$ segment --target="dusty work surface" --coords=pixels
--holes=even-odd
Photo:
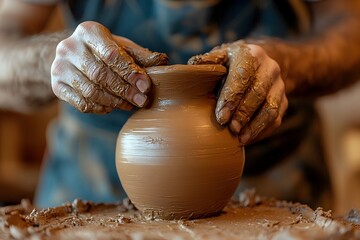
[[[184,221],[180,220],[169,221],[152,219],[145,219],[134,207],[130,202],[125,200],[121,203],[109,204],[99,204],[78,200],[55,208],[35,209],[28,201],[24,201],[19,205],[0,208],[0,239],[172,239],[176,240],[187,239],[360,239],[360,219],[358,211],[352,210],[347,217],[334,219],[329,211],[324,211],[320,208],[314,211],[305,205],[274,200],[265,199],[255,196],[253,192],[247,192],[240,195],[238,200],[232,201],[219,216],[210,218]]]

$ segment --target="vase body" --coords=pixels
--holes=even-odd
[[[230,133],[228,129],[220,126],[216,121],[214,112],[216,100],[213,92],[216,84],[226,74],[226,70],[223,66],[205,65],[197,66],[180,65],[153,67],[146,70],[153,82],[152,99],[151,107],[137,111],[127,122],[119,133],[116,150],[116,165],[120,180],[126,193],[137,208],[147,217],[167,219],[189,219],[212,216],[220,212],[228,202],[239,184],[244,164],[244,149],[239,144],[237,138]]]

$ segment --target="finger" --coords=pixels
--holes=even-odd
[[[263,139],[269,136],[277,129],[281,126],[282,120],[288,106],[288,101],[285,95],[285,93],[279,109],[279,114],[278,116],[273,123],[273,124],[264,130],[263,129],[262,133],[246,144],[250,144],[252,143]]]
[[[192,57],[188,60],[188,64],[192,65],[203,64],[226,64],[228,61],[228,57],[227,50],[224,46],[224,48],[220,48],[212,50],[211,52],[200,55],[197,55]]]
[[[261,106],[265,99],[270,89],[275,77],[279,77],[280,70],[277,64],[273,61],[267,61],[257,69],[256,76],[255,80],[251,82],[250,88],[246,92],[244,96],[241,100],[232,118],[229,126],[232,132],[238,134],[241,130],[250,120],[252,116],[256,111]]]
[[[99,86],[90,81],[84,74],[72,65],[68,64],[64,73],[63,74],[63,78],[62,82],[70,86],[74,89],[80,94],[88,101],[113,109],[131,110],[133,107],[132,105],[123,99],[110,93],[104,89],[99,88]]]
[[[52,87],[55,94],[58,98],[67,102],[80,111],[84,113],[106,113],[111,111],[110,109],[104,106],[91,102],[87,100],[73,88],[65,83],[59,82],[56,86]]]
[[[240,143],[244,145],[249,143],[250,142],[260,134],[263,130],[271,125],[277,117],[278,115],[278,108],[274,102],[266,102],[262,107],[259,112],[249,124],[245,126],[239,137]]]
[[[244,48],[239,48],[233,54],[229,69],[228,75],[220,94],[220,96],[217,102],[215,113],[218,122],[222,125],[227,123],[236,109],[253,79],[254,78],[256,69],[258,66],[256,65],[255,58],[250,54],[248,49]]]
[[[72,87],[66,83],[61,80],[65,79],[69,77],[69,75],[65,73],[68,66],[65,61],[62,61],[58,59],[54,59],[56,60],[52,63],[51,70],[51,83],[52,89],[55,95],[60,99],[65,101],[69,103],[80,111],[83,112],[102,113],[106,113],[111,111],[111,109],[107,107],[88,101],[76,90]]]
[[[146,48],[144,48],[130,40],[126,38],[118,36],[113,36],[118,45],[118,46],[122,46],[128,54],[132,56],[133,59],[135,59],[136,63],[144,68],[153,66],[166,65],[168,62],[168,57],[165,53],[153,52]]]
[[[273,88],[269,91],[268,97],[259,110],[254,116],[250,122],[246,125],[245,125],[240,134],[239,139],[241,144],[247,144],[250,142],[263,132],[264,130],[273,125],[274,121],[278,118],[280,111],[280,106],[283,99],[284,93],[284,86],[282,81],[277,81]],[[281,92],[281,96],[277,96],[279,92]]]
[[[122,79],[120,76],[109,67],[100,59],[95,56],[88,51],[84,45],[77,45],[76,48],[76,52],[70,56],[68,55],[65,56],[66,60],[79,70],[92,82],[98,86],[98,88],[107,90],[113,95],[122,98],[131,103],[137,106],[141,107],[145,105],[147,98],[145,94],[141,93],[138,89]],[[72,42],[70,38],[69,40],[62,41],[62,45],[70,45],[67,47],[71,47]]]
[[[134,60],[122,47],[117,45],[108,29],[100,24],[92,22],[86,22],[79,25],[76,31],[80,33],[75,36],[81,39],[82,42],[86,43],[88,49],[109,68],[124,80],[129,83],[143,93],[150,91],[151,82],[144,69],[138,66],[134,61]],[[123,84],[118,87],[114,81],[113,87],[115,94],[117,90],[123,91]]]

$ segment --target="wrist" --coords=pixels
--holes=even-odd
[[[52,84],[50,83],[51,73],[50,75],[51,66],[55,58],[56,52],[56,48],[59,42],[66,38],[70,36],[71,33],[68,31],[62,31],[64,32],[53,33],[34,37],[30,39],[29,44],[33,46],[39,45],[38,52],[36,57],[39,61],[38,69],[41,74],[40,79],[50,86]]]
[[[282,40],[277,38],[265,38],[261,39],[246,39],[246,44],[253,44],[262,47],[268,56],[277,62],[281,70],[281,76],[284,81],[286,85],[286,94],[291,94],[294,88],[295,88],[294,83],[290,81],[291,73],[289,73],[290,65],[291,61],[289,60],[291,59],[290,55],[296,55],[298,54],[295,48],[286,43]]]

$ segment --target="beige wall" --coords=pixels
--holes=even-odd
[[[356,208],[360,209],[360,82],[349,88],[330,96],[324,97],[318,101],[317,106],[323,122],[323,136],[328,164],[330,169],[335,196],[333,209],[335,213],[342,214],[346,213],[351,208]]]

